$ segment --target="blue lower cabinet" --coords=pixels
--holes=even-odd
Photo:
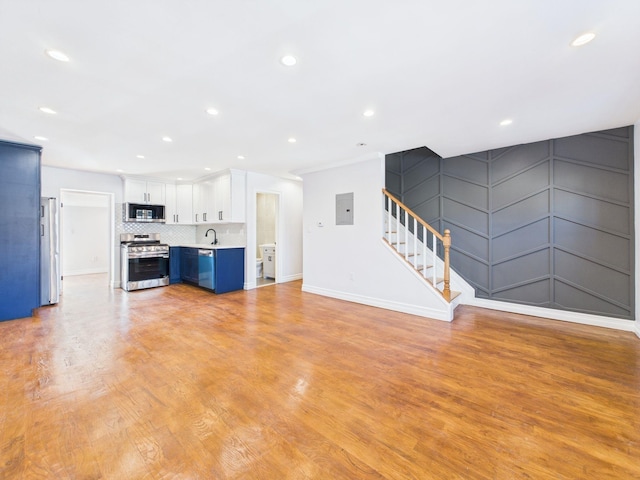
[[[240,290],[244,288],[244,257],[244,248],[232,248],[228,249],[220,249],[216,250],[215,279],[215,293],[223,293],[236,290]]]
[[[181,271],[180,267],[181,261],[181,247],[170,247],[170,251],[169,274],[170,284],[179,283],[182,281],[181,276]]]
[[[197,285],[198,285],[199,279],[198,249],[194,248],[180,247],[180,276],[183,281]]]

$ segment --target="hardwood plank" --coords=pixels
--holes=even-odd
[[[0,478],[33,478],[272,479],[276,478],[361,479],[524,479],[539,478],[640,479],[640,342],[634,334],[461,306],[451,324],[302,293],[299,281],[216,296],[187,284],[130,293],[103,287],[99,276],[67,278],[61,304],[40,309],[36,317],[0,323]]]

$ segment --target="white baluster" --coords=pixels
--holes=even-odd
[[[437,250],[437,238],[433,232],[432,234],[432,265],[433,263],[432,272],[432,279],[433,285],[437,290],[437,267],[436,269],[437,262],[436,264],[437,256],[436,252]]]
[[[422,225],[422,229],[423,235],[422,237],[423,241],[423,250],[422,248],[423,254],[422,253],[423,263],[423,277],[426,278],[427,276],[426,271],[427,267],[427,263],[426,259],[427,255],[426,251],[427,249],[427,232],[426,228]]]
[[[414,229],[413,230],[413,236],[414,244],[413,248],[414,256],[414,268],[417,268],[418,265],[417,242],[418,237],[417,232],[417,222],[416,218],[412,216]]]

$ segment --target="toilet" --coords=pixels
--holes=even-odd
[[[263,262],[262,258],[258,257],[257,259],[256,257],[256,278],[261,278],[263,274]]]

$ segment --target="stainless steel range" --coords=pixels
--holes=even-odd
[[[121,288],[128,291],[169,285],[169,245],[160,243],[160,233],[140,234],[122,233],[120,237],[121,241]]]

